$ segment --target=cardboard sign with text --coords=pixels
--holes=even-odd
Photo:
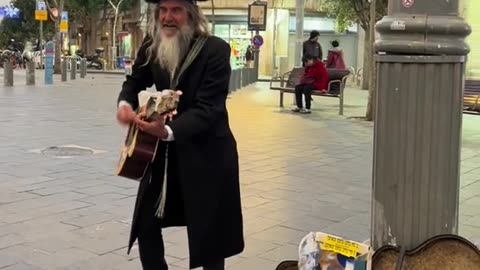
[[[324,270],[331,269],[354,270],[370,270],[371,266],[372,250],[370,246],[365,244],[353,241],[347,240],[337,236],[320,232],[316,232],[308,234],[301,242],[299,252],[299,270]]]

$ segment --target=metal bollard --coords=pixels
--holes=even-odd
[[[63,58],[62,64],[61,69],[62,67],[61,74],[61,81],[67,81],[67,65],[68,67],[67,59],[65,58]]]
[[[236,90],[238,90],[242,88],[241,83],[241,70],[237,69],[236,72]]]
[[[4,64],[4,85],[7,86],[13,86],[14,82],[13,70],[13,66],[11,62],[9,61],[5,61]]]
[[[247,86],[248,85],[248,81],[246,80],[248,80],[247,71],[246,69],[242,68],[242,88]]]
[[[233,87],[233,75],[234,74],[230,73],[230,80],[228,80],[228,92],[230,93],[234,90]]]
[[[86,76],[87,59],[86,58],[82,58],[80,64],[80,76],[81,78],[85,78]]]
[[[35,85],[35,62],[31,61],[30,61],[26,63],[26,85]]]
[[[238,89],[238,73],[236,69],[235,68],[232,72],[233,76],[233,91],[239,90]]]
[[[71,58],[71,70],[70,68],[71,74],[71,80],[75,80],[76,79],[77,67],[77,62],[76,58]]]

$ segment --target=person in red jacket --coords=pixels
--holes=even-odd
[[[313,90],[319,90],[325,93],[327,92],[329,77],[328,72],[323,62],[316,57],[311,55],[305,55],[304,58],[306,65],[304,73],[301,79],[300,84],[295,87],[295,91],[297,108],[293,109],[294,112],[307,113],[311,113],[311,94]],[[302,93],[305,97],[305,109],[303,106],[302,97]]]
[[[335,40],[331,42],[333,48],[328,51],[327,66],[327,68],[338,69],[342,69],[342,70],[346,69],[346,65],[345,63],[343,51],[339,46],[339,42]]]

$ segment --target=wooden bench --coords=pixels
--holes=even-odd
[[[343,115],[344,99],[344,91],[347,79],[350,72],[349,70],[327,69],[329,74],[330,79],[328,84],[328,88],[326,93],[321,92],[320,90],[316,90],[312,91],[312,96],[317,96],[339,98],[339,115]],[[284,107],[284,93],[295,93],[295,86],[299,84],[302,76],[304,73],[304,67],[295,67],[290,71],[280,76],[275,77],[274,76],[270,82],[270,90],[276,90],[280,92],[280,107]],[[280,86],[273,86],[274,82],[280,80]]]
[[[476,80],[466,80],[465,82],[464,95],[464,110],[467,111],[472,111],[479,112],[480,114],[480,81]]]

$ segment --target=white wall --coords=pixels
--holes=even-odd
[[[365,30],[364,32],[363,28],[359,27],[358,45],[357,56],[357,65],[355,68],[356,71],[360,70],[359,69],[363,68],[364,59],[365,43]]]
[[[339,41],[340,45],[344,52],[344,56],[347,66],[351,66],[357,69],[359,59],[358,58],[358,52],[364,49],[359,49],[358,35],[354,34],[344,35],[345,34],[325,33],[321,33],[319,40],[322,47],[323,55],[323,60],[327,59],[328,55],[328,50],[332,47],[330,43],[331,41],[335,40]],[[291,33],[289,39],[289,67],[293,69],[294,63],[294,57],[295,41],[296,37],[294,33]],[[309,37],[309,33],[305,33],[304,40],[307,40]],[[363,52],[362,55],[363,58]]]

